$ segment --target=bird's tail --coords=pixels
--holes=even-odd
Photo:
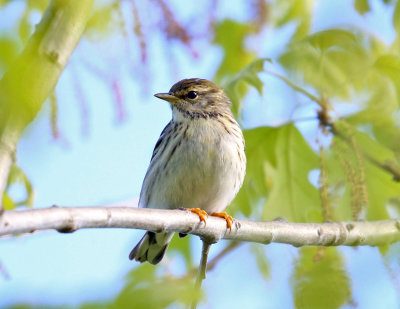
[[[138,261],[142,263],[146,261],[154,265],[161,261],[172,238],[173,233],[156,233],[148,231],[143,237],[140,241],[133,249],[129,255],[129,259]]]

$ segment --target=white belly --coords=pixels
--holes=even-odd
[[[234,135],[228,134],[222,125],[209,126],[211,120],[198,119],[192,121],[186,133],[186,137],[165,166],[156,162],[162,162],[161,156],[151,163],[157,165],[150,168],[143,184],[141,195],[141,207],[158,208],[167,208],[171,209],[180,207],[191,208],[200,208],[210,213],[223,211],[236,195],[243,181],[245,170],[245,162],[244,147],[241,134],[239,139]],[[242,158],[242,162],[238,159],[239,154]]]

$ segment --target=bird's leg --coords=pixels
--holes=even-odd
[[[201,222],[204,222],[205,226],[206,224],[206,220],[208,217],[208,215],[206,211],[202,210],[199,208],[185,208],[188,210],[193,213],[197,214],[198,215]]]
[[[219,217],[225,219],[227,226],[231,232],[231,227],[233,223],[233,218],[225,212],[215,212],[210,215],[212,216]]]

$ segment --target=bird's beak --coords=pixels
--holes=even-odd
[[[158,93],[154,95],[154,96],[158,98],[169,102],[172,103],[178,100],[178,97],[175,96],[170,94],[171,93]]]

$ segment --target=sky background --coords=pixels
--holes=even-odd
[[[192,77],[212,78],[223,56],[221,49],[208,47],[207,52],[194,60],[182,46],[170,44],[168,51],[162,38],[154,34],[149,42],[149,74],[151,81],[144,90],[139,84],[140,66],[132,66],[129,57],[138,59],[136,46],[127,43],[124,37],[116,36],[102,43],[93,44],[86,39],[82,40],[59,81],[56,89],[59,109],[59,127],[61,136],[57,141],[52,137],[49,117],[50,103],[46,103],[38,116],[25,132],[18,146],[17,163],[27,174],[35,190],[35,207],[61,206],[134,205],[139,195],[142,181],[148,166],[154,145],[171,116],[170,108],[166,103],[153,97],[154,93],[168,91],[172,84],[181,79]],[[9,275],[8,280],[0,276],[0,308],[20,302],[37,304],[74,305],[89,301],[107,300],[117,295],[124,285],[126,273],[138,264],[128,260],[128,254],[144,231],[115,229],[80,230],[72,234],[62,234],[52,231],[26,236],[0,240],[0,262]],[[253,255],[243,249],[232,252],[208,275],[204,285],[209,299],[200,308],[237,308],[244,304],[248,308],[291,308],[293,304],[289,278],[298,249],[285,245],[272,244],[264,248],[270,261],[270,276],[267,280],[259,272]],[[363,247],[359,248],[341,248],[352,278],[353,296],[360,308],[400,308],[399,293],[376,248]],[[312,28],[315,32],[334,25],[354,25],[363,27],[389,43],[395,36],[389,16],[393,13],[377,1],[370,1],[374,10],[362,18],[354,12],[351,1],[319,1]],[[275,79],[260,75],[266,86],[263,98],[251,90],[245,103],[244,126],[278,125],[289,119],[294,99],[285,94],[285,86]],[[261,56],[273,58],[283,48],[285,40],[293,29],[287,27],[279,32],[268,29],[262,34],[265,40],[249,40],[248,45],[257,44]],[[249,15],[243,8],[243,1],[224,0],[218,7],[217,16],[245,20]],[[23,2],[18,1],[0,10],[0,31],[9,31],[22,10]],[[102,75],[112,80],[117,77],[124,106],[124,121],[118,120],[113,94]],[[176,9],[176,14],[183,17],[197,8],[194,4],[176,5],[181,1],[169,1]],[[300,127],[307,139],[316,128],[317,121],[303,122]],[[314,107],[311,103],[308,108],[296,110],[296,117],[314,116]],[[193,245],[200,260],[200,240],[192,236]],[[175,54],[176,63],[171,64],[166,56],[166,52]],[[82,100],[86,103],[87,119],[82,120]],[[12,190],[15,197],[21,194],[21,188],[16,187]],[[219,251],[220,243],[212,247],[212,256]],[[92,68],[98,68],[101,74],[94,74]],[[175,266],[179,273],[179,258]],[[33,15],[31,19],[36,20],[40,17]]]

